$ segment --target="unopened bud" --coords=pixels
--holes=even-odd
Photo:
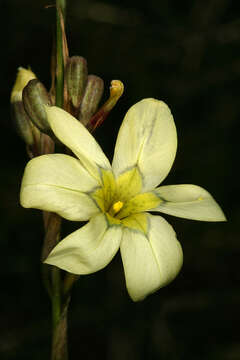
[[[12,117],[14,121],[17,132],[27,145],[32,146],[35,142],[37,133],[40,133],[38,129],[32,124],[30,119],[26,113],[24,109],[23,105],[21,101],[18,101],[11,103],[11,107]]]
[[[81,103],[87,81],[88,70],[87,69],[87,61],[82,57],[76,56],[72,56],[74,57],[69,58],[67,63],[66,68],[65,76],[68,94],[68,97],[72,105],[75,109],[78,109]]]
[[[39,80],[35,79],[30,81],[23,91],[23,103],[25,110],[32,121],[36,126],[41,131],[48,134],[51,134],[51,130],[47,118],[47,116],[44,105],[51,105],[50,97],[46,89],[42,83]]]
[[[20,67],[18,69],[17,77],[13,88],[11,94],[11,100],[10,98],[11,103],[18,101],[22,101],[22,93],[24,88],[28,83],[30,80],[35,79],[36,79],[36,76],[31,70]]]
[[[11,112],[14,123],[17,131],[19,135],[24,141],[30,147],[36,144],[36,142],[40,137],[40,133],[38,129],[33,125],[23,106],[22,97],[22,93],[24,88],[28,83],[31,80],[36,78],[35,74],[30,70],[19,67],[17,77],[13,88],[11,94],[11,100],[10,98],[11,106]]]
[[[40,148],[41,154],[49,154],[54,153],[55,143],[51,137],[46,134],[42,133],[41,134]]]
[[[105,120],[109,113],[116,104],[119,99],[122,95],[124,90],[124,86],[122,82],[119,80],[112,80],[111,82],[109,98],[108,99],[96,113],[92,116],[87,125],[89,131],[93,132],[96,128],[100,126],[104,120]]]
[[[93,75],[89,75],[88,78],[87,83],[81,104],[80,109],[79,116],[79,120],[86,126],[92,116],[96,111],[101,98],[103,93],[104,85],[103,81],[100,77]]]

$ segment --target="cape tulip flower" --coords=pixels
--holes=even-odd
[[[126,280],[126,284],[130,297],[135,301],[141,300],[149,294],[166,285],[176,277],[182,265],[183,258],[181,246],[171,225],[160,215],[152,215],[149,211],[165,213],[185,218],[206,221],[224,221],[225,217],[219,206],[207,191],[196,185],[185,185],[157,186],[164,180],[171,168],[176,154],[177,142],[176,130],[173,118],[167,104],[154,99],[144,99],[130,108],[125,117],[118,134],[112,166],[93,137],[83,125],[68,113],[57,107],[46,107],[48,121],[56,137],[72,151],[76,157],[63,154],[55,154],[45,155],[32,159],[26,166],[21,189],[21,204],[25,207],[55,212],[64,218],[73,221],[89,221],[86,225],[64,238],[51,252],[45,262],[75,274],[88,274],[93,273],[105,267],[120,249]]]

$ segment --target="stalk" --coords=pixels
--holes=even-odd
[[[67,339],[67,319],[68,305],[70,300],[70,296],[65,300],[63,300],[61,270],[56,267],[52,267],[51,272],[52,290],[51,294],[52,308],[52,347],[51,360],[68,360]],[[63,107],[64,81],[64,67],[63,44],[63,36],[61,24],[62,18],[65,19],[66,0],[56,0],[56,97],[55,104],[59,107]],[[50,216],[47,226],[50,230],[52,225],[56,229],[53,230],[51,241],[49,238],[49,243],[53,244],[54,242],[56,245],[60,238],[61,220],[56,224],[52,223]],[[51,231],[47,230],[46,234]]]

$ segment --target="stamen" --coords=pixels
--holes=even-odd
[[[92,132],[98,127],[99,127],[106,118],[111,110],[115,105],[119,99],[122,95],[124,90],[124,86],[122,82],[119,80],[113,80],[111,81],[110,94],[108,100],[104,103],[100,109],[92,116],[87,126],[90,132]]]
[[[123,206],[123,202],[122,201],[118,201],[114,203],[110,209],[109,214],[113,216],[121,210]]]

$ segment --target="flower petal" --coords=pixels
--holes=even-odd
[[[94,138],[84,126],[76,119],[71,115],[62,109],[54,106],[50,107],[45,107],[47,114],[49,123],[54,133],[58,139],[70,149],[78,157],[82,164],[91,175],[100,181],[100,176],[99,167],[107,170],[111,170],[111,166],[108,160],[104,154],[101,148],[98,144]]]
[[[124,227],[122,241],[120,246],[126,281],[128,291],[131,298],[135,301],[141,300],[151,293],[166,285],[175,278],[181,268],[183,259],[182,249],[180,243],[176,240],[176,235],[170,224],[160,216],[155,216],[148,214],[148,232],[146,236],[141,232],[135,231]]]
[[[155,187],[164,180],[170,170],[175,157],[177,145],[177,139],[176,130],[173,118],[168,107],[164,102],[153,99],[144,99],[131,107],[125,116],[119,132],[116,144],[113,162],[113,170],[116,177],[135,166],[137,166],[141,173],[143,178],[143,187],[142,191],[147,191]]]
[[[118,225],[110,226],[109,228],[104,214],[99,214],[90,220],[88,224],[84,226],[80,229],[74,232],[61,241],[52,251],[45,261],[46,264],[54,265],[71,273],[78,274],[88,274],[93,273],[103,268],[112,260],[119,248],[122,234],[122,227]]]
[[[88,220],[90,217],[99,212],[99,210],[95,203],[86,192],[92,191],[98,184],[96,180],[84,169],[78,160],[70,156],[61,154],[51,154],[42,156],[32,159],[27,165],[23,177],[20,196],[20,201],[22,206],[28,208],[35,208],[47,211],[55,212],[66,219],[75,221]]]
[[[227,221],[224,214],[220,207],[210,194],[204,189],[198,186],[194,185],[186,184],[178,185],[162,186],[154,190],[154,193],[160,197],[164,201],[155,208],[150,210],[155,211],[159,211],[168,214],[180,217],[185,218],[196,220],[207,221]]]

